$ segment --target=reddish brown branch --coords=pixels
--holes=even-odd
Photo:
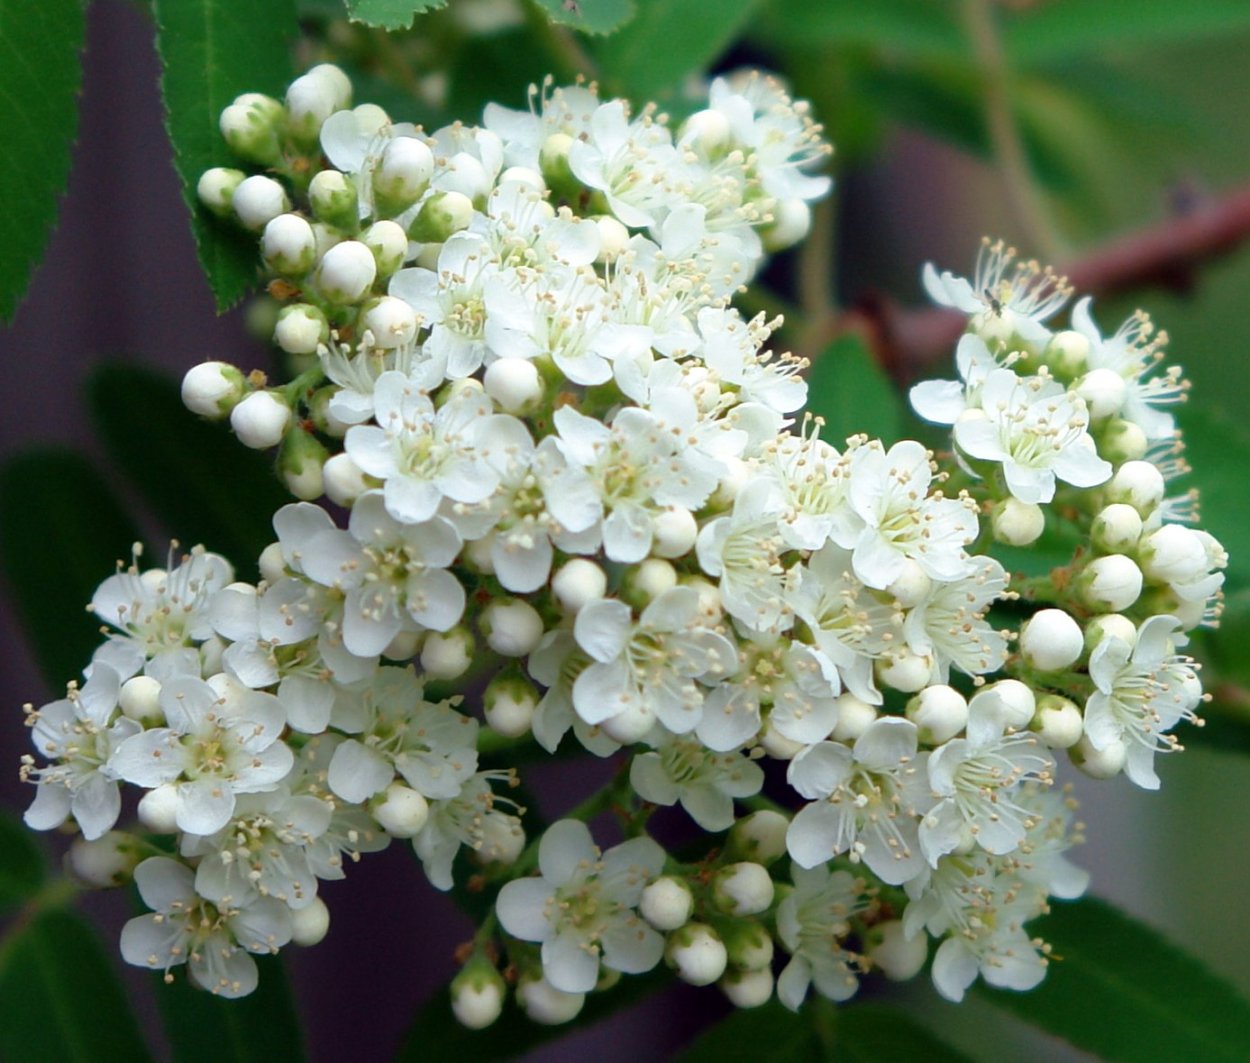
[[[1198,203],[1185,214],[1115,240],[1066,266],[1065,271],[1078,293],[1105,296],[1154,286],[1183,291],[1191,288],[1196,270],[1250,239],[1250,185],[1244,185],[1216,198]],[[910,383],[937,362],[950,358],[966,319],[961,314],[938,308],[906,308],[885,295],[873,294],[841,316],[835,327],[837,333],[857,332],[863,335],[893,378],[901,384]]]

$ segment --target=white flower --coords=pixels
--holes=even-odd
[[[547,633],[528,659],[529,672],[539,682],[548,688],[536,706],[530,729],[538,743],[550,753],[554,753],[564,735],[571,727],[575,735],[585,748],[599,757],[609,756],[620,748],[619,743],[610,738],[598,727],[587,724],[574,710],[573,687],[578,676],[592,661],[579,647],[571,632],[558,629]]]
[[[729,828],[734,822],[733,800],[756,795],[764,783],[763,771],[756,762],[739,753],[713,753],[697,742],[674,737],[656,751],[636,755],[631,763],[630,783],[641,798],[657,804],[669,807],[679,802],[693,820],[707,831],[716,832]]]
[[[490,785],[492,780],[512,782],[512,776],[502,772],[481,772],[467,779],[456,797],[431,801],[428,821],[413,841],[413,847],[431,884],[443,892],[453,887],[452,866],[460,847],[467,847],[486,863],[498,861],[504,854],[500,839],[505,839],[509,853],[514,856],[524,837],[518,816],[495,806],[516,807],[515,803],[494,793]]]
[[[852,929],[851,920],[868,907],[869,897],[864,881],[843,870],[832,871],[825,865],[806,870],[796,866],[791,870],[795,888],[782,901],[777,910],[777,934],[792,957],[777,981],[777,996],[787,1008],[797,1012],[813,982],[820,994],[836,1002],[847,1000],[857,992],[859,958],[842,947]]]
[[[547,138],[555,134],[562,134],[575,139],[589,130],[591,117],[599,106],[599,99],[593,89],[581,86],[556,87],[548,93],[549,82],[531,89],[528,111],[512,110],[491,102],[485,108],[483,122],[486,128],[500,137],[504,145],[505,160],[509,166],[520,166],[540,170],[539,152]]]
[[[912,387],[909,397],[914,410],[921,418],[936,424],[953,425],[970,406],[976,406],[979,401],[980,390],[991,371],[1003,365],[1010,365],[1009,358],[1001,362],[992,354],[984,341],[974,333],[967,333],[960,338],[956,350],[956,365],[961,381],[932,380],[922,382]]]
[[[637,228],[652,225],[667,205],[675,199],[665,177],[679,159],[667,128],[653,120],[649,112],[630,122],[624,100],[614,100],[596,107],[585,135],[571,144],[568,158],[573,174],[586,186],[603,192],[613,214],[626,225]]]
[[[928,595],[908,613],[904,628],[908,644],[915,653],[934,656],[934,681],[946,684],[952,666],[968,675],[976,676],[996,671],[1004,662],[1007,652],[1007,640],[985,620],[986,612],[993,603],[1007,596],[1007,576],[1001,564],[993,558],[979,556],[971,559],[974,569],[970,575],[954,581],[933,584]]]
[[[666,855],[657,843],[646,837],[633,838],[600,854],[585,823],[562,819],[546,831],[539,844],[539,876],[507,882],[497,897],[496,910],[503,928],[518,939],[542,943],[543,975],[554,988],[571,993],[591,992],[599,978],[600,958],[606,968],[632,974],[647,972],[659,962],[665,941],[636,911],[644,887],[662,871]]]

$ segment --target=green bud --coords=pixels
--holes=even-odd
[[[408,230],[408,234],[413,240],[423,243],[442,243],[456,232],[466,229],[472,218],[474,209],[472,202],[467,196],[457,192],[438,192],[426,199]]]

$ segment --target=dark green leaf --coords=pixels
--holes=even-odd
[[[1236,423],[1226,414],[1208,404],[1193,416],[1182,418],[1187,459],[1200,474],[1202,526],[1219,539],[1230,555],[1231,563],[1228,573],[1228,584],[1235,587],[1250,584],[1250,521],[1246,520],[1245,470],[1250,467],[1250,432],[1243,423]]]
[[[861,45],[895,54],[961,56],[968,54],[966,39],[952,6],[925,0],[875,0],[867,4],[854,0],[823,0],[819,4],[806,0],[771,0],[760,24],[761,32],[768,38],[784,44],[807,48],[817,45]]]
[[[299,30],[294,0],[271,0],[260,5],[252,0],[155,0],[157,43],[163,69],[161,83],[169,133],[200,256],[219,310],[231,307],[256,281],[258,253],[255,238],[210,217],[197,200],[196,187],[201,174],[211,166],[229,164],[228,152],[219,130],[220,112],[243,92],[261,92],[282,98],[291,70],[289,49]]]
[[[1041,986],[1027,993],[980,988],[989,1001],[1111,1063],[1158,1063],[1162,1060],[1200,1060],[1204,1063],[1241,1063],[1250,1058],[1250,1003],[1193,957],[1182,952],[1155,931],[1103,901],[1091,897],[1078,902],[1057,904],[1052,914],[1029,925],[1031,930],[1052,944],[1055,957]]]
[[[738,1059],[768,1060],[780,1063],[803,1063],[828,1057],[808,1015],[795,1015],[775,1000],[757,1008],[737,1011],[701,1035],[676,1059],[675,1063],[720,1063],[725,1060]]]
[[[1199,632],[1193,652],[1208,666],[1202,675],[1204,685],[1213,697],[1213,701],[1200,710],[1205,726],[1184,728],[1178,735],[1185,746],[1200,746],[1222,752],[1235,752],[1250,756],[1250,656],[1246,653],[1250,632],[1250,589],[1244,589],[1229,596],[1219,627],[1213,631]]]
[[[936,1040],[930,1032],[915,1023],[899,1009],[882,1005],[853,1003],[838,1010],[834,1036],[835,1044],[834,1058],[840,1063],[939,1063],[968,1063],[970,1057]]]
[[[5,205],[0,222],[0,319],[10,320],[49,238],[56,216],[58,198],[65,188],[77,120],[77,101],[82,71],[79,55],[85,34],[85,4],[78,0],[0,0],[0,129],[4,129],[5,143],[0,159],[0,199]]]
[[[486,37],[473,39],[457,55],[451,66],[451,81],[448,105],[450,111],[467,119],[479,117],[487,103],[494,102],[510,108],[523,108],[526,104],[526,90],[528,85],[541,82],[549,71],[551,60],[543,48],[539,33],[532,26],[522,26]]]
[[[89,398],[96,427],[115,463],[137,488],[169,534],[188,546],[199,543],[228,557],[246,579],[263,547],[273,540],[272,515],[290,499],[274,477],[270,459],[239,444],[223,426],[202,421],[182,407],[177,384],[158,374],[138,366],[115,364],[99,368],[89,382]]]
[[[46,871],[43,855],[31,832],[9,813],[0,811],[0,851],[4,854],[0,864],[0,915],[6,914],[32,898],[44,882]]]
[[[673,87],[691,72],[704,69],[724,51],[733,40],[759,0],[682,0],[681,4],[660,0],[643,0],[635,17],[626,28],[602,43],[596,50],[606,79],[640,101]]]
[[[60,1063],[140,1063],[151,1058],[111,962],[93,930],[80,916],[66,909],[50,909],[12,928],[0,948],[0,1058],[11,1060],[54,1060]]]
[[[636,9],[635,0],[534,0],[553,22],[590,34],[608,34],[618,29],[635,17]]]
[[[173,984],[156,986],[157,1000],[175,1063],[297,1063],[305,1057],[300,1025],[282,962],[278,957],[256,957],[260,974],[258,988],[251,995],[235,1000],[226,1000],[192,986],[183,973],[179,973]]]
[[[415,17],[419,14],[444,7],[448,0],[346,0],[346,8],[351,20],[389,31],[411,29]]]
[[[53,689],[62,689],[66,681],[79,675],[100,641],[100,621],[84,610],[98,585],[114,571],[118,559],[126,558],[138,536],[135,526],[93,466],[84,458],[70,451],[44,450],[15,457],[0,469],[0,562],[41,672]]]
[[[808,410],[826,421],[820,433],[824,439],[839,447],[848,436],[861,433],[880,439],[888,445],[902,437],[904,412],[898,394],[859,336],[848,334],[837,339],[816,359],[810,373]]]
[[[500,1019],[484,1031],[471,1031],[459,1024],[452,1014],[449,992],[439,992],[420,1009],[395,1059],[397,1063],[426,1063],[443,1060],[488,1063],[512,1059],[565,1035],[568,1027],[542,1025],[532,1022],[514,1003],[509,1003]],[[654,971],[643,976],[626,976],[613,989],[589,995],[577,1021],[578,1028],[583,1029],[645,998],[671,982],[667,971]]]

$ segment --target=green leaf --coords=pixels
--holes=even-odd
[[[154,0],[157,29],[157,45],[162,65],[161,85],[166,111],[167,125],[201,261],[220,312],[235,304],[256,281],[258,254],[255,238],[211,217],[198,202],[196,186],[205,169],[228,162],[228,150],[218,130],[221,111],[243,92],[260,92],[282,98],[291,72],[290,47],[299,31],[294,0],[271,0],[260,5],[253,0]]]
[[[416,15],[444,7],[448,0],[345,0],[349,18],[353,21],[389,31],[406,30],[411,28]]]
[[[552,22],[591,34],[609,34],[631,21],[636,15],[636,0],[534,0]]]
[[[112,574],[119,559],[128,557],[139,533],[94,466],[78,454],[60,450],[41,450],[17,456],[0,468],[0,563],[41,673],[54,689],[62,689],[66,681],[79,675],[100,642],[100,621],[84,610],[98,585]]]
[[[679,4],[663,0],[643,0],[637,15],[626,28],[595,48],[606,78],[639,100],[655,96],[677,84],[689,73],[704,69],[728,47],[757,5],[758,0],[683,0]]]
[[[0,851],[4,854],[0,864],[0,915],[4,915],[30,900],[38,891],[45,879],[46,869],[43,853],[27,828],[8,812],[0,812]]]
[[[969,1063],[968,1056],[936,1040],[930,1032],[915,1023],[901,1009],[875,1004],[851,1004],[838,1011],[835,1029],[835,1059],[842,1063],[906,1063],[912,1061],[927,1063]]]
[[[965,56],[970,51],[953,7],[928,0],[874,0],[869,5],[857,0],[823,0],[819,4],[806,0],[771,0],[760,23],[760,30],[764,36],[779,43],[807,49],[814,46],[851,45],[867,46],[887,53],[920,56]]]
[[[155,990],[166,1034],[170,1043],[174,1063],[297,1063],[305,1058],[301,1028],[281,958],[264,956],[256,958],[259,974],[258,988],[248,996],[233,1000],[226,1000],[191,985],[183,973],[178,973],[172,985],[158,984]]]
[[[259,553],[273,538],[271,519],[276,510],[291,500],[275,478],[270,458],[242,446],[224,426],[203,421],[182,407],[177,384],[156,372],[135,365],[113,364],[98,368],[88,382],[88,397],[95,425],[114,462],[142,495],[167,532],[186,546],[199,543],[229,558],[244,579],[252,572]]]
[[[85,4],[78,0],[0,0],[0,129],[4,129],[4,151],[0,155],[0,199],[5,205],[0,217],[0,319],[9,322],[25,290],[30,275],[43,252],[55,222],[58,200],[66,184],[77,121],[77,100],[83,72],[79,57],[85,35]]]
[[[0,948],[0,1058],[11,1060],[50,1059],[62,1063],[139,1063],[151,1059],[111,961],[92,928],[77,913],[55,907],[13,927]]]
[[[702,1034],[675,1059],[674,1063],[716,1063],[735,1058],[804,1063],[830,1056],[817,1035],[810,1015],[792,1013],[775,999],[757,1008],[736,1011]]]
[[[899,395],[859,336],[848,334],[834,340],[815,361],[808,378],[809,392],[808,410],[826,421],[821,433],[824,439],[839,447],[848,436],[863,433],[881,440],[887,445],[903,437],[904,412]]]
[[[1243,423],[1234,422],[1227,414],[1208,403],[1191,415],[1181,417],[1188,462],[1199,472],[1198,486],[1201,490],[1202,526],[1218,539],[1228,552],[1231,562],[1227,575],[1230,586],[1245,586],[1250,583],[1250,522],[1246,518],[1245,495],[1245,470],[1250,467],[1250,432]]]
[[[489,1063],[517,1058],[567,1034],[568,1027],[539,1025],[528,1019],[516,1004],[510,1001],[499,1020],[484,1031],[466,1029],[452,1015],[449,991],[441,990],[419,1010],[395,1058],[396,1063],[429,1063],[433,1061],[453,1060]],[[657,970],[641,976],[626,976],[612,989],[589,995],[577,1021],[578,1030],[583,1030],[614,1013],[639,1002],[673,981],[667,971]]]
[[[1025,994],[979,987],[978,991],[993,1003],[1111,1063],[1158,1063],[1162,1060],[1200,1060],[1204,1063],[1241,1063],[1250,1058],[1250,1003],[1228,984],[1145,925],[1100,899],[1088,898],[1078,902],[1057,904],[1052,914],[1031,924],[1029,929],[1051,943],[1055,957],[1041,986]]]

